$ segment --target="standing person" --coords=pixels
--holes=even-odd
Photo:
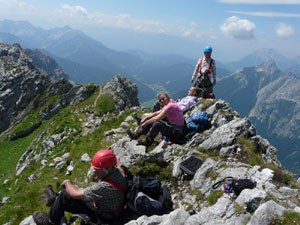
[[[152,144],[155,138],[159,132],[164,136],[170,139],[171,141],[176,143],[184,138],[184,127],[185,129],[184,122],[183,113],[181,109],[174,100],[171,99],[169,95],[165,92],[158,93],[158,98],[164,107],[160,110],[152,113],[142,119],[141,124],[141,128],[145,128],[150,125],[152,125],[149,135],[143,140],[138,140],[139,144],[148,146]],[[161,120],[166,117],[168,118],[168,122],[163,121]]]
[[[56,194],[51,187],[45,190],[47,198],[47,203],[52,202],[52,205],[48,215],[37,211],[33,214],[33,218],[37,225],[41,225],[60,224],[61,219],[64,215],[65,211],[78,214],[86,214],[95,224],[100,220],[106,222],[116,218],[119,216],[123,208],[125,199],[125,194],[128,188],[127,179],[124,170],[120,167],[121,165],[119,160],[111,150],[104,149],[97,152],[93,157],[91,165],[94,169],[96,175],[99,180],[97,183],[91,184],[85,189],[80,189],[78,188],[68,180],[64,180],[62,183],[63,190],[58,194]]]
[[[195,84],[195,86],[196,86],[203,89],[205,88],[207,92],[213,94],[213,88],[216,84],[216,69],[215,62],[211,57],[212,51],[212,47],[210,46],[206,46],[204,50],[204,57],[200,58],[197,63],[194,72],[192,76],[191,83],[193,83],[197,75],[197,80]],[[211,75],[212,73],[213,82],[211,82]],[[204,94],[202,91],[202,96],[204,96]]]

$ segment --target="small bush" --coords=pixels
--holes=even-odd
[[[191,203],[184,202],[182,203],[186,206],[185,210],[188,211],[192,210],[193,209],[193,205],[189,204]]]
[[[100,115],[101,115],[108,112],[112,112],[115,108],[115,100],[114,100],[112,95],[108,94],[105,94],[101,96],[97,102],[96,107],[96,112]]]
[[[88,84],[85,86],[87,89],[96,89],[96,85],[92,83]]]
[[[210,180],[216,180],[218,176],[218,175],[216,171],[212,171],[208,173],[207,176],[208,177],[212,179]]]
[[[279,200],[273,195],[269,193],[268,194],[268,198],[273,201],[277,203],[279,203]]]
[[[131,172],[134,174],[145,177],[151,176],[149,177],[155,177],[161,180],[172,180],[172,174],[173,166],[171,165],[167,166],[167,164],[160,164],[148,162],[146,162],[142,160],[140,160],[136,165],[129,168],[130,172]]]
[[[226,169],[231,167],[229,166],[224,163],[222,163],[219,167],[219,169],[223,169],[221,168]]]
[[[236,203],[234,203],[234,207],[235,211],[238,215],[241,214],[243,214],[247,213],[247,207],[244,207]]]
[[[191,195],[195,195],[196,197],[196,201],[199,201],[203,199],[204,197],[204,195],[197,189],[193,189],[189,191],[190,196]]]
[[[211,206],[215,204],[217,202],[218,198],[219,198],[223,195],[223,191],[219,190],[218,190],[211,192],[207,199],[209,205]]]
[[[291,185],[290,186],[295,184],[296,182],[296,181],[292,174],[291,174],[287,171],[286,171],[279,169],[275,169],[274,172],[273,181],[283,184],[287,185]]]
[[[201,102],[203,106],[203,109],[202,110],[204,111],[214,104],[215,104],[216,100],[205,99],[201,99]]]
[[[255,145],[248,139],[240,137],[237,137],[237,143],[241,145],[242,150],[239,156],[238,155],[238,159],[242,162],[249,164],[253,166],[258,165],[262,165],[263,163],[262,157]]]
[[[270,223],[269,225],[299,225],[300,223],[300,214],[295,212],[285,212],[281,218],[277,217],[274,217]]]

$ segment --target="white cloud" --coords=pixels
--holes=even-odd
[[[62,5],[61,9],[56,10],[56,18],[64,18],[63,20],[70,25],[74,24],[81,25],[85,25],[83,24],[90,25],[99,26],[116,27],[120,28],[146,32],[165,33],[174,32],[175,28],[167,24],[161,23],[160,21],[150,20],[145,20],[132,17],[130,14],[108,15],[98,12],[91,12],[84,8],[78,5],[77,6],[65,5]]]
[[[275,29],[276,35],[280,38],[287,38],[291,36],[295,33],[295,29],[292,25],[286,24],[282,22],[278,24],[277,25]]]
[[[59,8],[46,10],[27,3],[23,0],[0,0],[0,19],[21,20],[25,20],[31,22],[33,25],[48,28],[68,25],[74,28],[81,28],[87,26],[96,28],[101,26],[114,27],[138,31],[147,32],[167,34],[179,36],[198,38],[208,37],[209,38],[215,38],[212,30],[201,30],[195,22],[191,22],[191,24],[186,26],[180,26],[173,24],[164,23],[160,21],[136,18],[129,14],[110,15],[95,11],[89,10],[79,5],[62,4]]]
[[[255,24],[248,20],[242,19],[236,16],[233,16],[228,18],[224,21],[226,22],[220,26],[220,29],[226,36],[235,38],[236,39],[250,39],[254,38],[254,31],[256,28]]]
[[[203,38],[204,37],[209,37],[211,39],[216,39],[216,38],[213,34],[213,30],[200,30],[198,27],[198,23],[197,23],[193,21],[190,23],[190,27],[186,28],[182,28],[181,32],[184,37],[193,37],[199,39]]]
[[[300,4],[300,0],[219,0],[217,1],[221,3],[236,4],[273,4],[290,5]]]
[[[25,2],[20,1],[16,0],[9,0],[11,1],[4,0],[0,0],[0,6],[1,4],[0,11],[0,18],[7,19],[14,19],[21,20],[24,18],[30,17],[32,15],[38,15],[40,14],[40,10],[37,8]]]
[[[88,11],[84,8],[78,5],[74,6],[70,6],[70,5],[63,4],[61,7],[68,12],[69,12],[70,15],[81,15],[85,16],[88,15]]]
[[[197,23],[193,21],[189,26],[185,27],[180,27],[176,25],[163,23],[159,21],[153,20],[148,20],[136,18],[131,16],[130,14],[108,15],[98,12],[91,12],[84,8],[79,6],[62,5],[61,9],[57,10],[56,15],[57,18],[64,18],[64,21],[69,21],[70,26],[73,23],[100,26],[115,27],[145,32],[150,32],[157,33],[168,34],[187,37],[200,38],[207,37],[215,39],[214,35],[212,30],[208,30],[204,31],[199,29]]]
[[[295,18],[299,18],[300,16],[300,14],[298,13],[289,13],[273,12],[253,12],[237,11],[226,11],[229,13],[239,14],[246,15],[254,16],[269,17],[275,17],[288,18],[292,17]]]

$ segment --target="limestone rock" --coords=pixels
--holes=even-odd
[[[90,162],[91,160],[91,159],[87,153],[86,153],[82,155],[81,158],[81,162]]]
[[[278,216],[280,218],[286,210],[286,209],[278,204],[271,200],[263,204],[256,210],[254,214],[251,218],[248,224],[249,225],[258,225],[256,224],[264,225],[268,225],[274,216]]]

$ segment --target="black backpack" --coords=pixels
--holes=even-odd
[[[132,183],[130,186],[130,189],[127,195],[127,206],[135,213],[139,215],[145,215],[149,216],[156,215],[162,215],[168,213],[173,210],[173,203],[171,198],[171,194],[168,188],[165,186],[162,187],[160,182],[158,179],[151,177],[146,178],[138,176],[133,176]]]
[[[212,187],[214,189],[218,188],[223,182],[224,193],[233,193],[237,196],[245,189],[252,189],[256,187],[256,182],[253,181],[249,179],[244,179],[229,177],[227,177],[222,180],[214,184]]]

